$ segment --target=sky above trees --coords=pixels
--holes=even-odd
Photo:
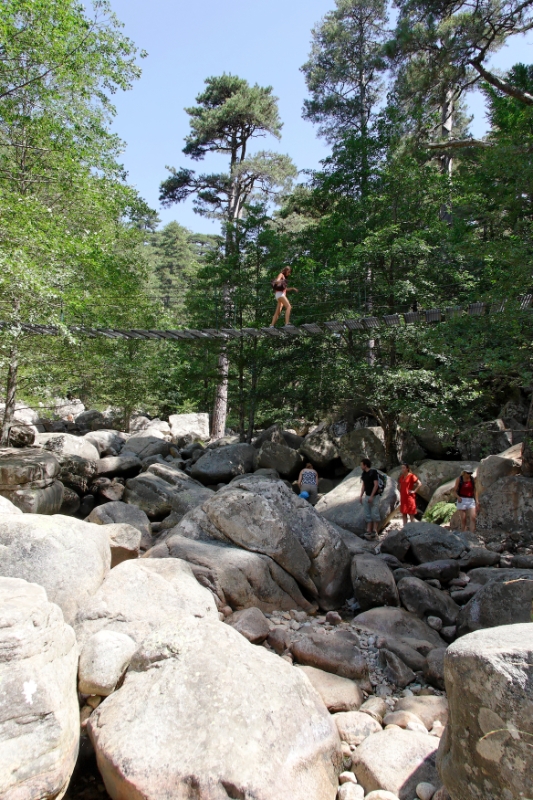
[[[218,231],[219,224],[194,214],[191,199],[177,208],[161,209],[158,200],[159,183],[166,177],[165,165],[195,167],[181,152],[189,127],[189,120],[184,108],[193,105],[196,95],[203,91],[205,77],[229,72],[263,86],[272,85],[274,93],[279,99],[280,116],[284,124],[280,143],[271,137],[255,140],[255,150],[272,149],[289,154],[300,170],[317,168],[330,149],[316,136],[316,128],[300,116],[307,89],[300,68],[308,59],[312,27],[335,5],[332,0],[233,0],[228,4],[207,0],[196,3],[172,0],[111,0],[114,10],[125,25],[125,33],[149,55],[142,63],[143,75],[130,92],[116,96],[117,115],[114,129],[128,143],[123,159],[130,181],[153,208],[157,208],[163,223],[176,219],[190,229],[208,233]],[[506,70],[519,61],[533,64],[533,36],[530,32],[527,37],[517,37],[493,58],[491,64]],[[474,119],[471,130],[478,137],[487,129],[482,98],[475,92],[468,100]],[[213,155],[206,160],[205,169],[215,171],[223,169],[219,156]]]

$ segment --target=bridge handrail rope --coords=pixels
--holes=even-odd
[[[374,316],[362,317],[340,321],[317,322],[283,326],[278,328],[264,327],[185,329],[158,330],[154,329],[131,329],[95,328],[76,325],[67,327],[72,334],[91,338],[102,337],[112,339],[170,340],[191,341],[242,338],[240,337],[290,338],[301,335],[339,334],[354,331],[374,331],[378,328],[404,327],[418,323],[431,324],[456,318],[464,314],[471,316],[481,316],[502,313],[506,310],[508,299],[490,303],[484,302],[474,302],[466,306],[457,306],[384,315],[380,317]],[[59,335],[60,330],[57,326],[32,323],[11,323],[0,320],[0,331],[20,329],[25,332],[36,335]],[[533,302],[533,294],[525,294],[517,298],[518,308],[522,311],[531,309]]]

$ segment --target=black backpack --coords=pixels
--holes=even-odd
[[[382,474],[378,472],[377,471],[378,481],[378,489],[377,493],[378,495],[382,495],[386,487],[387,483],[387,475]]]

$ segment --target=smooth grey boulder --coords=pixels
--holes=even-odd
[[[354,591],[354,596],[363,611],[378,606],[400,606],[400,601],[397,586],[392,572],[384,560],[369,554],[354,556],[351,569],[352,583]]]
[[[171,513],[183,516],[188,512],[213,496],[213,491],[205,487],[199,482],[193,479],[183,471],[168,464],[152,464],[147,471],[127,481],[124,499],[126,503],[140,507],[151,519],[162,519]]]
[[[66,622],[72,623],[78,610],[96,593],[109,571],[111,558],[109,539],[106,533],[97,526],[62,515],[47,516],[25,515],[0,515],[0,575],[5,577],[20,578],[43,586],[50,601],[60,606]]]
[[[128,667],[132,657],[137,649],[137,644],[130,636],[116,631],[102,629],[87,639],[80,653],[78,690],[82,694],[105,697],[111,694]]]
[[[172,531],[170,535],[147,552],[145,557],[154,559],[167,558],[182,559],[188,563],[199,583],[209,589],[217,599],[220,607],[228,606],[235,610],[256,607],[266,613],[276,610],[304,609],[308,611],[315,608],[302,594],[296,581],[275,562],[270,557],[216,541],[205,541],[189,538]]]
[[[277,471],[281,477],[292,480],[297,477],[305,462],[300,453],[284,444],[280,444],[272,441],[268,441],[263,443],[257,457],[257,466],[260,468],[273,469]]]
[[[64,621],[60,608],[49,601],[43,587],[16,578],[0,577],[0,796],[5,800],[31,800],[63,797],[76,763],[79,738],[79,708],[76,687],[78,650],[73,630]]]
[[[440,618],[445,626],[455,624],[460,608],[448,595],[417,577],[410,577],[401,579],[397,586],[402,605],[410,612],[414,613],[421,619],[426,620],[430,615]]]
[[[386,456],[384,442],[384,435],[382,427],[370,427],[357,429],[345,434],[339,438],[338,443],[339,455],[344,466],[348,469],[352,470],[359,467],[363,458],[369,458],[374,468],[381,470],[386,469]]]
[[[507,581],[498,579],[490,581],[483,586],[461,610],[457,618],[457,633],[459,637],[477,630],[532,621],[533,597],[533,578],[516,578]]]
[[[477,469],[475,478],[477,491],[479,498],[485,492],[499,479],[513,475],[520,474],[522,462],[522,448],[521,444],[514,444],[514,445],[500,453],[486,457],[480,463]]]
[[[134,455],[141,460],[157,455],[165,457],[169,455],[170,449],[169,437],[163,433],[154,428],[150,428],[145,430],[134,433],[127,441],[121,451],[121,455]]]
[[[145,512],[136,506],[120,501],[113,501],[94,508],[85,521],[101,525],[116,524],[126,524],[132,526],[141,532],[141,549],[147,549],[152,546],[153,542],[150,522]]]
[[[412,800],[416,795],[416,786],[425,781],[437,786],[439,782],[436,766],[436,753],[439,741],[436,737],[416,732],[400,729],[389,729],[377,733],[365,739],[352,755],[352,769],[365,791],[365,795],[378,790],[388,791],[402,800]]]
[[[278,444],[285,445],[286,443],[281,428],[278,424],[274,424],[260,433],[252,442],[253,446],[259,451],[265,442],[274,442]]]
[[[433,649],[427,656],[427,664],[424,673],[424,677],[429,684],[441,690],[445,690],[444,673],[444,659],[446,651],[445,647]]]
[[[490,486],[490,491],[484,492],[479,499],[478,527],[483,529],[498,528],[506,530],[533,530],[533,479],[518,475],[510,475],[499,479]]]
[[[188,564],[178,559],[140,559],[124,561],[112,570],[95,595],[79,611],[74,626],[77,639],[82,649],[90,638],[100,631],[111,631],[127,635],[139,645],[151,632],[156,632],[164,625],[178,619],[183,614],[200,619],[210,618],[218,620],[216,606],[211,593],[197,582]]]
[[[339,534],[304,500],[300,498],[282,482],[252,475],[238,479],[219,491],[200,507],[187,514],[173,532],[188,538],[221,541],[269,556],[305,589],[327,610],[339,607],[351,593],[350,568],[350,555]]]
[[[62,457],[68,456],[76,456],[92,462],[97,463],[99,459],[99,453],[96,447],[83,437],[79,437],[66,433],[45,433],[36,435],[35,445],[44,449],[54,454],[61,464]]]
[[[484,585],[489,582],[494,581],[502,581],[506,582],[521,579],[526,579],[533,580],[533,569],[525,568],[507,568],[493,569],[486,567],[481,567],[470,570],[469,575],[470,581],[479,584]]]
[[[86,409],[76,416],[76,424],[82,429],[94,431],[101,429],[107,429],[109,426],[109,420],[103,413],[93,409]]]
[[[456,446],[462,458],[479,460],[484,457],[500,453],[510,448],[513,444],[513,432],[507,428],[506,424],[500,418],[489,422],[482,423],[461,433],[456,442]]]
[[[533,796],[533,774],[531,768],[531,743],[533,739],[533,625],[529,622],[473,632],[452,644],[447,650],[444,665],[445,680],[450,710],[449,721],[441,741],[438,757],[438,764],[440,775],[453,800],[478,800],[482,798],[508,800]]]
[[[67,454],[59,457],[61,467],[58,478],[64,485],[80,494],[87,493],[90,485],[97,472],[97,462],[80,456]]]
[[[300,450],[304,457],[310,461],[319,470],[328,467],[331,462],[339,456],[337,439],[328,426],[324,422],[305,437],[301,445]]]
[[[390,635],[380,635],[377,641],[377,645],[380,650],[383,648],[394,654],[406,664],[411,670],[424,672],[427,666],[426,657],[412,646],[418,643],[411,638],[407,639]]]
[[[409,541],[411,552],[416,561],[420,564],[443,559],[458,559],[467,549],[464,541],[460,536],[453,533],[436,524],[425,522],[409,523],[403,527],[403,532]]]
[[[437,488],[450,481],[458,478],[465,467],[470,466],[476,469],[479,462],[473,461],[457,461],[427,460],[416,466],[416,474],[422,485],[417,489],[417,493],[425,500],[429,502],[433,494]]]
[[[252,445],[239,443],[208,449],[193,465],[191,469],[191,476],[205,484],[214,485],[221,483],[227,483],[236,477],[253,471],[256,465],[257,451]]]
[[[414,576],[424,580],[431,579],[436,579],[443,583],[447,583],[459,576],[460,569],[460,565],[458,561],[453,559],[442,559],[423,563],[410,568]],[[489,553],[491,551],[483,551]]]
[[[382,731],[380,723],[376,721],[373,717],[365,713],[355,710],[351,711],[343,711],[334,714],[333,718],[337,727],[341,741],[350,745],[359,746],[368,736]]]
[[[320,498],[315,508],[324,518],[349,531],[360,534],[366,532],[366,525],[363,508],[359,500],[362,486],[361,475],[361,469],[359,468],[348,475],[339,485],[326,495]],[[396,480],[387,475],[387,481],[383,494],[379,496],[379,506],[381,521],[379,528],[383,530],[399,504],[399,493]]]
[[[107,699],[90,717],[88,729],[107,790],[113,797],[159,800],[164,797],[191,797],[191,786],[196,800],[233,797],[275,800],[288,796],[294,800],[335,800],[341,760],[340,741],[334,724],[324,704],[300,672],[262,647],[254,647],[228,625],[180,614],[175,621],[147,637],[134,655],[122,687]]]
[[[117,475],[127,475],[136,474],[141,471],[142,466],[139,458],[133,454],[124,456],[108,456],[100,459],[97,465],[97,475],[111,477]]]
[[[419,717],[428,730],[431,730],[436,721],[440,722],[444,727],[447,723],[449,706],[446,697],[427,695],[423,696],[416,696],[400,698],[396,704],[395,711],[404,711],[412,713]]]
[[[369,691],[370,687],[368,675],[368,666],[364,655],[359,646],[359,638],[351,631],[337,630],[332,632],[318,631],[305,635],[291,643],[291,652],[299,664],[314,667],[347,678],[358,681],[362,689]]]
[[[414,681],[416,677],[414,671],[395,653],[384,648],[379,650],[379,661],[383,668],[386,678],[393,684],[401,688],[404,688]]]
[[[405,534],[403,528],[399,530],[393,530],[381,543],[380,553],[389,554],[397,558],[400,562],[404,560],[410,548],[410,542],[408,536]]]
[[[92,431],[84,435],[84,439],[92,444],[98,451],[101,457],[104,452],[110,449],[115,450],[118,455],[129,437],[129,435],[123,432],[110,429],[104,430]]]
[[[370,609],[357,616],[356,621],[358,626],[362,626],[381,633],[407,640],[411,639],[430,643],[434,647],[441,647],[445,645],[438,633],[415,615],[401,608],[384,607]]]

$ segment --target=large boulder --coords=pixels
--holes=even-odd
[[[363,694],[358,684],[354,681],[326,671],[310,666],[298,666],[308,679],[319,694],[330,713],[357,711],[363,703]]]
[[[300,449],[305,458],[312,462],[317,469],[322,470],[326,468],[339,456],[339,452],[336,438],[330,429],[326,424],[321,424],[305,437]]]
[[[315,667],[334,674],[360,682],[361,686],[364,690],[371,690],[368,678],[368,666],[364,655],[359,646],[359,640],[356,634],[349,630],[319,631],[306,634],[292,643],[291,650],[294,657],[300,664]]]
[[[351,572],[354,596],[363,611],[378,606],[399,606],[400,602],[394,575],[384,560],[369,554],[354,556],[352,563]]]
[[[65,624],[60,608],[48,600],[43,587],[19,579],[0,577],[0,796],[5,800],[31,800],[63,797],[76,762],[79,738],[79,710],[76,686],[78,651],[73,629]]]
[[[298,800],[335,800],[341,758],[340,742],[329,712],[303,675],[283,660],[250,643],[229,626],[180,614],[174,622],[146,638],[135,654],[122,687],[112,695],[92,714],[87,725],[106,787],[112,798],[158,800],[165,796],[194,797],[199,800],[234,796],[273,800],[286,796]]]
[[[192,478],[184,472],[168,464],[152,464],[147,471],[134,478],[127,480],[124,501],[141,509],[152,519],[162,519],[172,513],[176,515],[176,522],[189,511],[213,496],[213,491]]]
[[[275,469],[281,477],[291,480],[297,477],[305,462],[300,453],[284,444],[280,444],[272,441],[263,442],[256,461],[259,468]]]
[[[334,489],[319,500],[315,508],[325,519],[341,527],[354,533],[362,533],[366,531],[363,507],[359,500],[362,486],[361,469],[357,468],[351,473]],[[383,493],[378,498],[381,519],[380,530],[384,529],[399,504],[399,493],[396,481],[388,475]]]
[[[21,515],[23,512],[9,500],[1,495],[0,496],[0,514],[10,514],[14,515],[16,514]]]
[[[206,413],[191,413],[189,414],[177,414],[169,416],[169,421],[172,438],[173,443],[181,444],[185,440],[193,441],[194,440],[200,440],[205,441],[209,440],[209,415]]]
[[[461,536],[453,533],[439,525],[432,523],[423,522],[421,523],[409,523],[403,527],[402,535],[409,541],[411,555],[418,564],[445,559],[458,559],[467,549],[465,542]]]
[[[499,528],[509,530],[533,530],[533,479],[516,474],[498,479],[491,486],[489,491],[483,493],[479,499],[478,527],[482,529]]]
[[[97,526],[61,515],[48,516],[26,515],[0,515],[0,576],[18,578],[39,584],[45,588],[50,601],[59,604],[67,623],[73,622],[77,612],[98,589],[109,571],[111,558],[109,539],[106,533]]]
[[[382,470],[386,468],[386,456],[384,442],[384,435],[382,427],[371,427],[357,429],[345,434],[339,438],[338,448],[340,457],[344,466],[348,469],[352,470],[359,467],[363,458],[370,458],[373,467]]]
[[[59,457],[61,469],[60,468],[59,479],[65,486],[80,494],[86,494],[97,472],[97,462],[75,455],[67,454]]]
[[[131,454],[136,456],[141,460],[158,455],[165,457],[169,455],[170,447],[169,436],[155,428],[150,428],[138,432],[129,437],[122,449],[122,455]]]
[[[456,461],[426,460],[417,466],[415,472],[422,485],[417,489],[417,493],[425,500],[429,502],[435,490],[444,484],[459,477],[463,469],[468,466],[474,469],[478,466],[478,462],[472,461]]]
[[[296,581],[270,557],[216,541],[201,541],[183,536],[171,529],[169,536],[146,553],[147,558],[165,558],[182,559],[189,564],[199,583],[209,588],[217,599],[219,607],[228,606],[235,610],[256,607],[266,613],[279,609],[283,610],[298,609],[310,610],[314,608],[302,594]]]
[[[482,423],[462,433],[457,439],[456,446],[460,454],[462,459],[474,459],[478,461],[482,458],[495,454],[501,453],[513,445],[513,433],[500,418],[489,422]]]
[[[83,437],[76,436],[66,433],[43,433],[36,436],[35,445],[54,454],[60,463],[63,457],[70,456],[77,456],[92,462],[97,463],[99,459],[99,453],[97,448],[89,441]]]
[[[120,456],[109,456],[101,458],[97,465],[97,475],[105,477],[111,477],[119,475],[130,477],[139,473],[142,468],[142,462],[134,454]]]
[[[444,592],[430,585],[420,578],[414,577],[405,577],[400,580],[397,586],[402,605],[410,612],[415,614],[421,619],[426,620],[431,616],[440,618],[445,626],[454,625],[460,610],[459,606]]]
[[[95,634],[105,630],[129,636],[138,645],[151,633],[172,622],[185,612],[190,617],[218,619],[215,603],[211,593],[197,582],[188,564],[178,559],[141,559],[124,561],[112,570],[93,597],[84,604],[77,616],[74,627],[83,654],[85,645]],[[91,652],[95,652],[94,642],[91,646]]]
[[[43,514],[56,514],[61,507],[63,499],[63,484],[57,479],[60,469],[60,464],[55,456],[38,448],[30,448],[23,450],[9,448],[0,450],[0,495],[11,502],[24,513]]]
[[[435,785],[439,784],[436,766],[436,754],[439,741],[436,737],[413,731],[400,729],[388,729],[372,735],[365,739],[354,752],[352,756],[352,769],[366,794],[379,790],[387,791],[401,800],[411,800],[416,794],[416,786],[424,781]]]
[[[84,435],[84,439],[92,444],[98,451],[101,456],[110,450],[114,450],[118,455],[129,437],[126,433],[112,429],[104,430],[92,431]]]
[[[231,481],[234,477],[253,472],[256,465],[257,452],[253,445],[239,443],[208,449],[193,465],[191,469],[191,476],[205,484],[214,485]]]
[[[131,525],[123,523],[105,525],[104,531],[108,535],[111,551],[111,569],[124,561],[130,559],[136,559],[139,555],[142,535],[140,531]]]
[[[457,634],[461,636],[482,629],[518,623],[532,622],[533,596],[533,577],[520,577],[507,580],[498,576],[499,570],[495,570],[496,574],[495,579],[488,582],[478,591],[461,610],[457,619]]]
[[[531,743],[533,739],[533,625],[529,622],[470,633],[450,646],[445,655],[445,679],[450,708],[450,716],[439,750],[438,764],[440,773],[452,800],[479,800],[485,798],[504,799],[532,797]]]
[[[101,525],[118,524],[126,524],[135,528],[141,532],[141,549],[147,549],[152,546],[153,542],[150,522],[145,512],[136,506],[130,505],[124,502],[118,501],[113,501],[94,508],[85,521]]]
[[[351,593],[350,574],[350,555],[339,534],[304,500],[295,495],[283,482],[261,477],[249,476],[236,481],[219,491],[199,508],[189,513],[173,531],[188,538],[221,541],[269,556],[327,609],[335,608],[342,604]]]
[[[443,647],[444,642],[438,633],[415,615],[401,608],[385,607],[381,608],[373,608],[358,615],[356,619],[357,625],[390,636],[405,640],[407,642],[418,641],[427,642],[435,648]]]
[[[434,459],[441,459],[447,456],[450,450],[453,445],[452,438],[446,434],[442,433],[428,425],[417,428],[414,434],[417,441],[426,453]]]
[[[488,456],[481,461],[477,469],[475,479],[478,496],[479,497],[499,479],[510,476],[520,474],[522,459],[521,453],[522,449],[522,444],[516,444],[506,450],[498,454]]]
[[[107,429],[109,426],[109,421],[105,414],[95,409],[88,409],[83,411],[76,416],[76,424],[83,430],[95,431],[102,429]]]

